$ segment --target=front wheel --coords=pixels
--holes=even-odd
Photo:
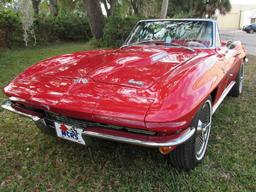
[[[243,91],[244,75],[244,63],[242,63],[240,67],[240,69],[235,81],[235,85],[233,87],[230,92],[230,95],[234,97],[238,97],[242,92]]]
[[[197,113],[192,122],[191,127],[194,127],[196,130],[194,134],[189,140],[182,144],[176,147],[176,149],[170,153],[169,158],[171,165],[177,168],[189,171],[189,170],[194,169],[196,165],[202,161],[205,156],[206,151],[207,149],[210,132],[211,128],[212,118],[212,101],[210,97],[209,97],[202,106]]]

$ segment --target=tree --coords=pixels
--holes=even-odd
[[[84,0],[89,21],[91,30],[93,35],[96,39],[98,39],[102,38],[103,34],[104,22],[104,16],[103,16],[99,0]]]
[[[168,9],[169,0],[163,0],[162,3],[161,11],[160,16],[161,19],[165,19],[167,17],[167,13]]]
[[[25,0],[21,0],[18,2],[19,7],[20,19],[22,24],[22,28],[24,32],[23,34],[23,38],[26,47],[28,46],[29,38],[30,34],[34,39],[34,45],[36,45],[36,38],[33,27],[34,18],[33,17],[33,9],[31,1]]]
[[[204,10],[202,11],[203,15],[201,16],[206,16],[210,18],[214,15],[216,10],[218,9],[220,12],[220,14],[224,15],[231,10],[231,5],[229,0],[204,0],[205,6],[204,5]]]
[[[210,18],[214,16],[216,9],[219,9],[220,13],[220,14],[224,15],[225,14],[231,10],[231,7],[230,0],[169,0],[171,5],[173,5],[168,7],[168,16],[171,17],[206,17],[206,16]]]
[[[41,0],[32,0],[33,10],[34,8],[34,14],[37,15],[39,14],[39,6],[41,2]]]
[[[139,6],[143,3],[139,0],[130,0],[131,6],[133,10],[135,15],[139,15]]]
[[[161,4],[162,0],[118,0],[116,13],[119,13],[121,17],[122,16],[129,16],[133,15],[145,17],[159,17],[159,11],[161,7]]]
[[[113,16],[115,8],[118,2],[116,1],[118,0],[101,0],[102,4],[103,4],[105,9],[107,13],[108,18],[109,16]]]
[[[49,6],[50,4],[50,11],[52,16],[58,16],[58,7],[57,0],[51,0],[48,2],[50,2]]]

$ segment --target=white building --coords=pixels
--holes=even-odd
[[[232,8],[230,12],[223,16],[223,15],[218,16],[217,21],[219,25],[220,29],[240,29],[247,25],[254,23],[256,23],[256,0],[252,1],[240,0],[231,0]]]

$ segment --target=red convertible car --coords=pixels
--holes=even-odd
[[[85,145],[89,137],[104,139],[149,147],[159,148],[160,153],[168,155],[171,164],[179,169],[190,170],[203,160],[207,148],[212,122],[212,116],[223,100],[228,94],[238,97],[242,92],[244,76],[244,64],[247,60],[245,50],[241,42],[221,41],[217,24],[214,20],[206,19],[170,19],[166,20],[141,20],[134,28],[122,47],[117,49],[84,51],[53,57],[40,62],[32,66],[19,75],[4,88],[4,93],[10,98],[2,104],[3,108],[27,117],[31,118],[42,131],[65,139]]]

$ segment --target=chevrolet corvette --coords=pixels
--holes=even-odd
[[[212,123],[212,117],[221,103],[227,95],[238,97],[242,93],[244,77],[244,64],[247,60],[245,48],[240,41],[224,41],[220,39],[219,31],[216,21],[209,19],[168,19],[158,20],[140,20],[129,35],[123,46],[117,49],[91,50],[57,56],[41,61],[30,67],[5,86],[3,91],[9,99],[2,104],[3,108],[21,115],[31,118],[40,129],[45,133],[84,145],[86,145],[88,139],[93,138],[109,140],[159,149],[162,154],[167,156],[171,165],[179,169],[191,170],[204,159],[208,144]]]

